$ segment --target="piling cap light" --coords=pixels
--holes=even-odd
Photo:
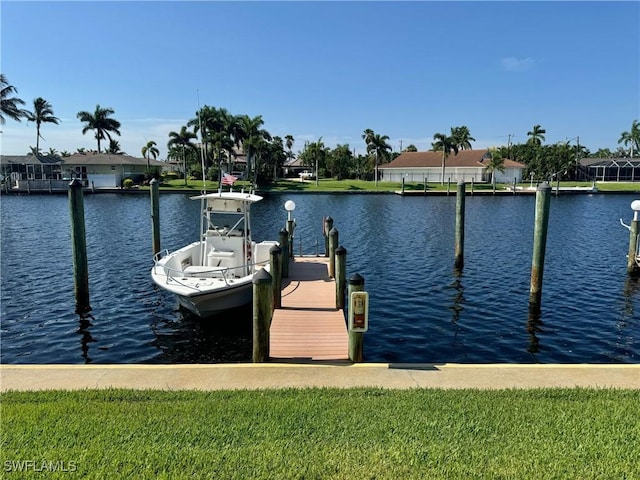
[[[631,203],[631,209],[635,212],[640,212],[640,200],[636,200]]]
[[[291,220],[292,218],[292,213],[296,206],[294,201],[290,200],[287,200],[284,205],[286,210],[288,213],[288,220]]]

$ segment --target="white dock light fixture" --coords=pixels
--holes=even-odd
[[[631,208],[634,212],[634,221],[638,221],[639,220],[640,208],[640,200],[636,200],[631,203]]]
[[[296,206],[294,201],[290,200],[287,200],[285,203],[285,209],[288,213],[288,220],[292,220],[291,216],[293,211],[294,211]]]

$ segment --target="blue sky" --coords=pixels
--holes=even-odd
[[[94,111],[96,104],[115,109],[114,117],[122,123],[120,143],[124,151],[137,157],[146,141],[156,140],[164,159],[169,131],[178,131],[203,104],[225,108],[234,114],[261,115],[270,134],[295,136],[294,152],[321,137],[327,146],[346,143],[363,154],[362,131],[367,128],[388,136],[395,152],[413,142],[420,150],[429,150],[434,134],[463,124],[469,127],[476,149],[506,144],[510,133],[514,143],[526,142],[526,133],[537,123],[547,130],[546,143],[578,139],[592,151],[606,147],[616,150],[620,136],[640,115],[640,2],[348,2],[32,2],[2,0],[1,5],[1,70],[28,105],[39,95],[49,101],[62,124],[42,126],[41,148],[74,151],[79,147],[97,148],[91,132],[84,135],[75,114],[82,110]],[[0,136],[3,154],[26,154],[35,143],[35,125],[7,120]]]

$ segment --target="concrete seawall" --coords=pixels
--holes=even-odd
[[[372,387],[395,389],[428,388],[455,389],[568,388],[575,387],[640,389],[640,365],[591,365],[583,364],[565,365],[555,364],[545,365],[485,364],[481,365],[459,364],[396,364],[376,363],[352,364],[348,363],[322,364],[265,363],[260,364],[162,365],[0,365],[0,391],[71,390],[116,388],[170,390],[220,390],[331,387],[339,388]]]

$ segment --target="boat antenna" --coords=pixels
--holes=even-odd
[[[199,127],[201,135],[201,147],[200,151],[201,161],[202,174],[203,186],[203,194],[206,194],[206,185],[205,162],[205,158],[204,151],[205,149],[204,132],[202,128],[201,111],[199,95],[199,90],[197,90],[198,110],[198,117]]]

